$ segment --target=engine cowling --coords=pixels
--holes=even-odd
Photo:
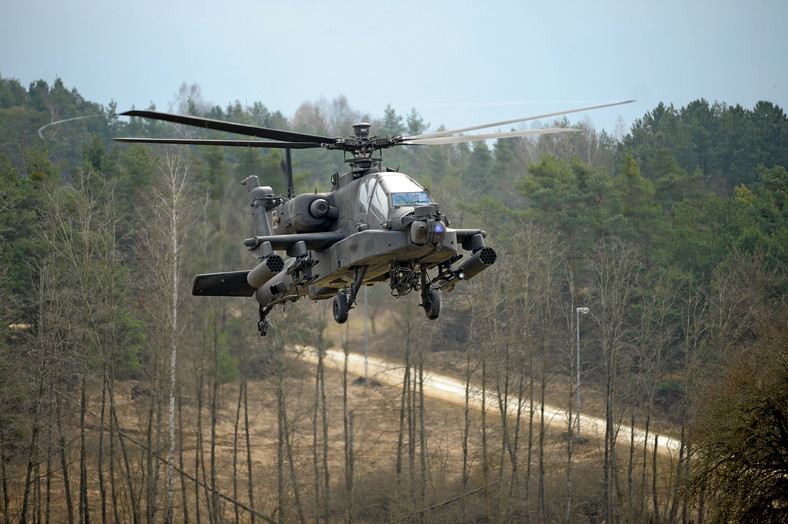
[[[335,222],[339,213],[338,209],[333,203],[333,198],[329,193],[301,194],[289,200],[273,211],[273,229],[276,234],[289,234],[328,231]]]

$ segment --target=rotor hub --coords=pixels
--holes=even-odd
[[[355,137],[361,140],[368,139],[371,126],[368,122],[361,122],[353,125],[353,128]]]

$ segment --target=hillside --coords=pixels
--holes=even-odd
[[[387,151],[383,161],[422,182],[456,228],[484,228],[499,257],[494,267],[444,295],[440,319],[427,321],[415,294],[394,299],[386,282],[368,289],[370,354],[401,366],[404,382],[367,389],[341,385],[341,375],[287,358],[288,347],[364,350],[361,303],[350,311],[350,324],[334,324],[327,301],[300,301],[272,310],[268,336],[257,336],[258,305],[239,298],[192,297],[194,274],[251,268],[255,262],[241,242],[251,234],[248,197],[238,182],[254,172],[278,194],[284,194],[283,152],[117,144],[113,136],[208,138],[168,124],[118,116],[115,109],[91,103],[61,83],[35,82],[26,89],[13,79],[0,79],[0,419],[0,520],[44,520],[47,511],[66,520],[161,520],[169,510],[200,521],[258,513],[274,520],[393,520],[674,521],[711,515],[724,521],[758,510],[760,520],[779,519],[784,504],[779,457],[784,456],[784,348],[788,255],[788,143],[784,110],[764,101],[749,109],[699,100],[681,109],[663,103],[637,121],[621,141],[576,124],[577,133]],[[578,429],[541,410],[515,421],[508,410],[470,410],[430,396],[419,372],[447,375],[497,395],[486,399],[534,398],[541,405],[575,409],[577,375],[581,376],[582,413],[603,420],[600,438],[582,443],[564,437]],[[307,104],[293,120],[259,103],[221,107],[183,99],[183,112],[204,108],[203,117],[338,136],[361,115],[345,104],[340,115]],[[331,172],[344,170],[341,153],[293,151],[298,192],[324,191]],[[664,433],[679,441],[678,454],[662,455],[625,439],[629,426]],[[392,111],[372,120],[374,129],[405,133],[404,119]],[[733,457],[725,466],[748,474],[732,482],[707,457]],[[169,480],[165,460],[171,451],[184,473]],[[408,124],[425,129],[415,109]]]

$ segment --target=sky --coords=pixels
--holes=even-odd
[[[224,107],[237,101],[244,105],[258,102],[291,118],[302,103],[333,99],[344,94],[351,108],[381,119],[388,104],[403,116],[415,108],[433,131],[442,125],[450,129],[632,99],[631,104],[567,116],[572,123],[581,121],[619,137],[660,102],[680,108],[699,98],[752,109],[759,100],[771,101],[785,110],[788,105],[788,2],[781,0],[540,1],[522,0],[400,0],[393,2],[342,0],[139,0],[120,2],[101,0],[5,0],[0,8],[0,77],[18,79],[24,87],[41,78],[51,84],[57,77],[89,101],[105,105],[115,101],[119,111],[155,105],[158,110],[172,111],[181,84],[198,84],[205,102]]]

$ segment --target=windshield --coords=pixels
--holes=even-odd
[[[388,173],[381,175],[381,177],[389,191],[392,205],[396,207],[401,206],[412,206],[429,204],[432,203],[427,191],[407,176],[400,173]]]

